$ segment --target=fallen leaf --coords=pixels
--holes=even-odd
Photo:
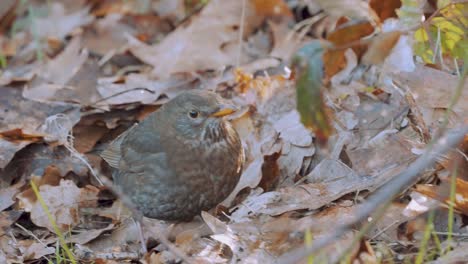
[[[58,227],[62,232],[67,231],[77,225],[79,221],[79,210],[80,190],[71,180],[61,180],[58,186],[43,185],[39,187],[39,192],[43,199],[51,215]],[[51,231],[55,232],[54,228],[43,208],[39,201],[32,202],[26,199],[20,194],[16,197],[20,200],[20,206],[26,211],[31,213],[31,221],[38,226],[45,227]]]
[[[396,43],[388,56],[385,60],[382,70],[384,73],[393,72],[412,72],[415,70],[416,66],[414,59],[413,45],[411,38],[407,35],[402,34]],[[388,19],[390,20],[385,21],[382,27],[384,34],[390,34],[390,32],[398,31],[400,26],[397,20],[393,19]]]
[[[6,69],[2,71],[2,74],[0,74],[0,85],[4,86],[14,82],[24,82],[31,81],[34,77],[36,74],[38,66],[38,63],[31,63],[31,64],[15,66],[10,66],[6,68]]]
[[[51,83],[60,85],[64,85],[68,83],[71,78],[78,72],[84,63],[88,58],[88,54],[87,50],[82,50],[81,37],[74,37],[68,44],[64,50],[53,59],[48,62],[41,71],[39,71],[38,75]]]
[[[4,211],[0,212],[0,237],[8,233],[9,233],[10,227],[12,225],[18,220],[23,213],[22,211],[10,210],[8,211]]]
[[[283,20],[284,21],[278,22],[269,21],[269,25],[271,29],[273,36],[273,46],[270,53],[270,56],[276,58],[280,58],[285,61],[289,61],[292,56],[299,48],[304,40],[303,39],[300,34],[290,29],[288,25],[287,21]]]
[[[312,143],[312,135],[310,131],[306,129],[300,121],[300,117],[299,113],[295,110],[287,113],[273,124],[274,128],[279,134],[282,139],[296,146],[303,147],[309,147]]]
[[[54,115],[60,113],[65,113],[71,120],[72,124],[75,124],[80,119],[80,113],[79,106],[71,104],[54,102],[55,103],[43,103],[26,100],[21,96],[21,91],[15,88],[9,87],[2,87],[0,90],[0,111],[4,114],[0,123],[0,131],[6,131],[20,129],[22,133],[31,135],[38,134],[44,134],[39,129],[48,116]],[[4,168],[17,152],[34,141],[28,141],[16,143],[7,141],[0,138],[0,168]]]
[[[426,196],[444,203],[448,207],[450,203],[450,178],[443,178],[440,186],[431,185],[427,184],[423,185],[416,185],[415,191]],[[455,181],[455,192],[454,209],[468,216],[468,182],[458,178],[456,178]]]
[[[401,7],[401,0],[392,0],[382,1],[376,0],[372,0],[370,1],[369,2],[369,6],[373,9],[380,19],[380,21],[384,21],[388,18],[394,17],[393,18],[397,17],[396,10],[397,9]]]
[[[106,127],[95,124],[91,126],[77,124],[73,129],[74,143],[74,147],[77,151],[81,153],[85,153],[91,151],[99,140],[110,131]]]
[[[375,29],[368,23],[360,23],[353,25],[339,28],[327,36],[327,40],[335,45],[336,49],[329,49],[325,51],[323,59],[325,78],[324,83],[327,84],[332,77],[346,67],[345,52],[346,45],[354,44],[351,47],[359,60],[366,50],[367,46],[360,42],[361,39],[373,33]]]
[[[287,186],[291,185],[295,183],[303,166],[305,157],[311,157],[315,154],[316,150],[314,145],[307,147],[299,147],[288,143],[282,145],[281,155],[278,159],[278,163],[280,171],[280,186]]]
[[[238,183],[235,188],[231,193],[221,204],[227,207],[229,207],[235,198],[238,193],[242,190],[247,187],[254,188],[260,183],[262,177],[262,173],[261,169],[263,162],[263,158],[261,157],[255,160],[248,165],[244,170],[240,178]]]
[[[74,243],[83,245],[90,242],[98,237],[103,233],[113,229],[115,228],[114,224],[109,224],[109,225],[101,229],[91,229],[83,230],[77,234],[73,234],[73,235],[67,237],[65,241],[67,243]]]
[[[292,13],[287,4],[282,0],[253,0],[253,4],[255,8],[257,13],[261,16],[292,16]]]
[[[458,78],[454,75],[449,74],[426,66],[418,65],[414,72],[402,72],[398,74],[394,74],[393,78],[405,85],[409,88],[416,102],[420,107],[433,109],[436,108],[442,108],[446,109],[449,106],[453,92],[458,82]],[[466,115],[462,114],[468,112],[468,108],[467,104],[459,103],[453,107],[453,110],[461,119],[466,121]],[[458,102],[464,102],[468,101],[468,82],[465,82]],[[427,124],[431,124],[433,122],[426,122]]]
[[[325,12],[337,18],[342,17],[349,17],[355,19],[365,19],[376,24],[380,23],[379,19],[376,13],[370,8],[369,3],[358,0],[338,0],[334,1],[320,0],[314,0],[320,7],[324,9]]]
[[[362,57],[361,62],[367,65],[377,65],[383,63],[392,51],[395,46],[400,38],[402,32],[398,31],[389,31],[391,32],[386,32],[379,35],[374,38],[371,42],[366,52]]]
[[[4,188],[0,186],[0,212],[4,211],[6,209],[15,203],[15,199],[16,194],[20,192],[20,188],[25,184],[20,182],[11,186]]]
[[[196,16],[187,24],[178,28],[172,32],[158,44],[154,46],[148,46],[140,42],[134,38],[129,37],[129,50],[138,58],[144,62],[153,66],[153,75],[162,79],[167,79],[172,73],[191,72],[213,69],[219,69],[228,65],[234,65],[239,55],[239,33],[242,9],[242,1],[231,1],[215,0],[209,2],[197,16]],[[242,22],[244,37],[249,35],[263,20],[263,16],[255,12],[255,8],[252,5],[252,1],[246,1],[244,21]],[[243,57],[238,61],[242,64],[250,60],[243,56],[247,55],[242,52]]]
[[[317,140],[318,144],[324,146],[327,142],[333,131],[331,123],[331,116],[332,112],[328,110],[328,106],[324,104],[322,91],[323,87],[322,81],[323,77],[323,63],[322,59],[324,52],[321,41],[314,41],[307,44],[298,51],[293,61],[293,66],[295,69],[296,79],[297,109],[300,113],[301,121],[305,126],[313,131]]]
[[[121,83],[121,80],[114,77],[98,79],[98,84],[97,89],[99,93],[104,99],[97,104],[100,105],[105,105],[109,104],[113,105],[118,104],[137,103],[148,104],[153,103],[163,94],[170,94],[172,99],[174,95],[169,93],[169,89],[185,90],[185,86],[189,86],[194,77],[179,76],[175,76],[169,79],[162,81],[150,78],[147,74],[129,74],[124,79],[124,83]]]
[[[36,260],[48,255],[55,253],[55,248],[53,247],[49,247],[45,245],[42,243],[37,242],[33,242],[28,246],[27,246],[23,249],[24,251],[23,256],[25,260]]]
[[[69,151],[64,147],[53,147],[42,144],[33,144],[18,152],[15,157],[5,168],[2,173],[2,179],[10,184],[11,182],[18,181],[29,181],[31,178],[38,177],[47,184],[58,183],[58,179],[72,172],[69,176],[75,175],[79,177],[87,177],[88,167],[79,159],[71,155]]]
[[[233,259],[243,260],[247,263],[255,263],[258,261],[269,263],[273,262],[275,258],[271,253],[274,252],[268,252],[267,247],[264,243],[259,243],[261,240],[261,235],[258,229],[253,224],[249,225],[243,225],[243,227],[237,228],[235,226],[227,225],[207,213],[203,212],[202,217],[203,219],[215,234],[210,237],[228,246],[234,254]]]
[[[51,37],[63,40],[70,32],[76,28],[87,25],[93,21],[94,17],[88,13],[91,8],[87,7],[73,13],[66,14],[66,10],[64,4],[56,2],[50,4],[50,12],[47,17],[40,17],[36,18],[34,22],[31,26],[31,32],[38,37],[43,38]]]

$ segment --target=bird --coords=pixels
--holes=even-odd
[[[123,193],[144,216],[167,221],[189,221],[205,210],[209,210],[221,202],[232,192],[239,180],[245,160],[245,156],[240,137],[226,117],[235,112],[237,108],[215,93],[207,90],[193,89],[178,95],[116,138],[100,155],[112,168],[114,185]]]

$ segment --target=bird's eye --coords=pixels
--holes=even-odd
[[[189,110],[189,116],[192,118],[197,118],[199,116],[199,112],[195,110],[191,110],[190,112]]]

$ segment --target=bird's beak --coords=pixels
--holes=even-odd
[[[237,111],[238,109],[236,106],[227,104],[224,104],[220,106],[220,107],[217,111],[212,114],[211,113],[211,117],[216,117],[218,118],[223,117],[229,115]]]

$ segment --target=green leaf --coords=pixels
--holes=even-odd
[[[333,130],[331,125],[327,108],[323,100],[322,91],[322,79],[324,74],[323,69],[323,59],[324,49],[320,41],[316,40],[307,44],[297,52],[293,59],[293,65],[296,76],[296,84],[297,108],[301,117],[301,121],[306,127],[311,129],[315,133],[318,143],[322,145],[326,144],[327,141]]]

